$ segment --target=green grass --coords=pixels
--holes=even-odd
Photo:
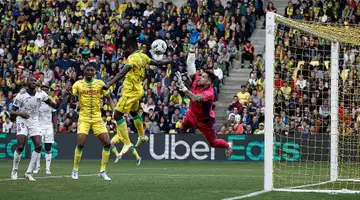
[[[262,190],[263,186],[263,163],[241,162],[181,162],[159,161],[143,161],[142,166],[136,167],[134,161],[120,162],[116,164],[110,162],[108,172],[113,181],[107,183],[95,175],[99,169],[99,161],[83,161],[80,165],[80,177],[77,182],[68,177],[70,176],[72,167],[72,161],[62,161],[54,160],[52,166],[52,175],[46,179],[43,169],[36,177],[38,177],[37,182],[29,182],[25,180],[9,181],[12,164],[10,160],[4,160],[0,162],[0,199],[3,200],[36,200],[58,200],[70,200],[74,199],[97,200],[101,199],[148,200],[188,200],[192,199],[217,200],[246,194],[257,191]],[[287,199],[298,200],[343,199],[360,199],[360,195],[333,195],[309,193],[298,193],[270,192],[248,199]],[[28,160],[22,160],[20,164],[19,177],[22,176],[28,164]]]

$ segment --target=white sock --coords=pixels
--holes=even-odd
[[[33,151],[30,162],[28,168],[26,172],[28,174],[32,174],[32,173],[35,168],[36,163],[40,156],[40,153],[38,153],[34,151]]]
[[[36,162],[35,170],[36,169],[40,169],[41,153]]]
[[[46,153],[45,160],[46,158],[46,170],[49,170],[50,172],[51,161],[52,157],[52,153],[50,152],[51,153]]]
[[[18,170],[18,168],[21,158],[21,152],[20,154],[15,150],[14,154],[13,163],[13,170]]]

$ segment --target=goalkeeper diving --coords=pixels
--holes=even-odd
[[[217,139],[215,124],[216,120],[214,111],[212,109],[213,104],[214,100],[214,90],[212,84],[216,77],[212,70],[205,70],[202,74],[196,73],[195,62],[195,48],[192,46],[188,55],[187,60],[187,75],[183,77],[179,72],[175,72],[178,79],[177,85],[180,91],[184,92],[185,96],[190,99],[190,106],[189,110],[185,115],[184,120],[180,129],[180,132],[185,133],[188,129],[192,128],[196,128],[206,137],[207,141],[211,147],[216,148],[224,148],[227,157],[231,156],[233,152],[232,147],[232,142],[229,143],[222,139]],[[189,84],[185,84],[186,81]],[[182,80],[185,79],[188,78],[187,80]]]

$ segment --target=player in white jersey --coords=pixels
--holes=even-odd
[[[42,123],[40,129],[42,137],[42,142],[44,143],[46,155],[45,154],[46,172],[47,175],[51,175],[50,167],[51,163],[52,155],[51,149],[54,142],[54,131],[56,131],[56,127],[57,122],[55,110],[44,102],[42,102],[39,110],[40,112],[40,122]],[[32,173],[37,174],[40,170],[40,163],[41,157],[40,155],[37,161],[35,169]],[[49,85],[42,85],[40,89],[46,93],[48,93],[49,89]]]
[[[18,176],[18,168],[21,156],[27,137],[31,138],[35,147],[34,151],[32,153],[30,162],[27,170],[25,174],[25,178],[31,181],[35,181],[32,175],[34,169],[37,161],[40,155],[42,145],[40,127],[42,123],[39,120],[39,110],[42,102],[44,102],[53,108],[58,109],[60,102],[56,103],[52,101],[44,91],[37,91],[37,81],[34,76],[30,76],[26,82],[27,88],[17,94],[14,100],[13,105],[11,112],[11,115],[16,117],[17,139],[17,147],[14,153],[13,168],[12,167],[11,179],[16,180]]]

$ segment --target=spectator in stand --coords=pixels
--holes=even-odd
[[[240,113],[242,113],[242,105],[239,100],[238,96],[234,96],[233,99],[233,100],[232,104],[230,104],[227,111],[227,115],[229,116],[230,112],[235,109],[238,109],[236,110]]]
[[[244,130],[243,134],[248,135],[252,135],[253,134],[253,130],[250,124],[247,124],[246,127],[245,132]]]
[[[213,83],[213,87],[215,91],[214,94],[215,92],[215,101],[219,100],[218,99],[218,95],[220,92],[220,84],[223,83],[223,72],[219,67],[219,65],[216,61],[214,64],[214,73],[216,76],[216,78],[214,82]]]
[[[264,123],[260,123],[259,126],[259,128],[254,131],[254,134],[264,134],[265,132],[264,127]]]
[[[295,9],[291,0],[287,3],[289,4],[285,7],[284,16],[288,18],[292,18],[293,14],[294,16]]]
[[[11,122],[9,117],[6,117],[5,121],[2,125],[2,132],[7,134],[11,133],[11,130],[13,126],[13,123]]]
[[[277,13],[277,10],[274,6],[272,2],[269,2],[267,8],[263,11],[265,12],[265,16],[266,16],[266,13],[271,12]],[[266,21],[265,19],[267,18],[265,17],[264,21],[263,26],[262,28],[265,29]]]
[[[151,134],[157,134],[161,133],[161,131],[160,126],[159,126],[157,121],[153,121],[150,126],[149,130]]]
[[[254,59],[254,55],[255,57],[254,52],[255,50],[253,45],[252,45],[250,41],[246,41],[245,45],[244,46],[241,58],[241,68],[244,68],[244,61],[246,60],[250,61],[250,64],[248,68],[252,68],[252,66]]]
[[[118,3],[111,1],[101,1],[93,2],[88,0],[74,1],[52,1],[38,0],[36,4],[31,1],[24,1],[14,4],[9,1],[1,1],[0,22],[0,55],[4,58],[0,63],[0,74],[2,85],[2,92],[0,92],[0,106],[6,111],[10,111],[13,97],[20,91],[29,75],[33,74],[42,82],[48,82],[52,90],[51,98],[64,95],[63,88],[67,84],[83,78],[83,69],[86,64],[93,64],[97,70],[96,77],[106,82],[120,71],[125,62],[122,48],[127,38],[134,36],[139,37],[139,49],[148,54],[152,41],[160,38],[166,41],[168,45],[167,55],[173,61],[170,65],[158,68],[151,66],[145,66],[144,88],[151,88],[151,93],[147,90],[141,104],[149,106],[149,95],[157,105],[157,100],[161,99],[161,107],[153,108],[152,113],[147,107],[143,117],[147,116],[149,121],[148,125],[156,121],[162,131],[169,132],[171,127],[160,122],[163,115],[166,123],[170,123],[170,118],[175,111],[174,106],[181,107],[185,103],[182,113],[188,106],[189,100],[177,93],[174,75],[176,71],[186,72],[186,59],[190,44],[195,44],[197,53],[196,68],[200,70],[206,68],[215,68],[214,64],[221,57],[219,52],[224,53],[223,66],[219,63],[218,69],[222,70],[227,75],[232,75],[229,71],[232,61],[236,56],[240,46],[249,38],[255,26],[254,15],[260,16],[262,9],[262,1],[234,3],[228,3],[226,8],[218,1],[197,2],[193,1],[187,2],[179,8],[169,1],[156,4],[152,1],[139,3],[131,2]],[[63,123],[58,127],[60,132],[72,132],[77,122],[78,104],[70,105],[64,103],[57,113],[59,121]],[[119,99],[119,94],[122,88],[120,83],[110,89],[111,94],[114,99]],[[103,112],[106,117],[106,101],[104,101]],[[219,92],[221,81],[219,81],[215,95]],[[130,126],[132,132],[136,131]]]
[[[229,119],[227,121],[225,125],[226,129],[230,132],[234,130],[234,127],[237,123],[235,118],[236,118],[235,114],[233,113],[229,115]]]
[[[242,105],[248,102],[250,96],[249,92],[246,91],[246,86],[244,85],[241,86],[241,90],[238,94],[237,92],[237,96],[239,100],[239,101]]]
[[[297,9],[296,8],[295,13],[292,17],[294,19],[298,20],[302,20],[304,17],[300,10],[301,9]]]
[[[229,64],[231,67],[233,63],[232,63],[234,59],[235,59],[238,52],[238,51],[235,45],[235,41],[233,39],[231,40],[230,41],[226,48],[227,48],[227,53],[229,57]]]

